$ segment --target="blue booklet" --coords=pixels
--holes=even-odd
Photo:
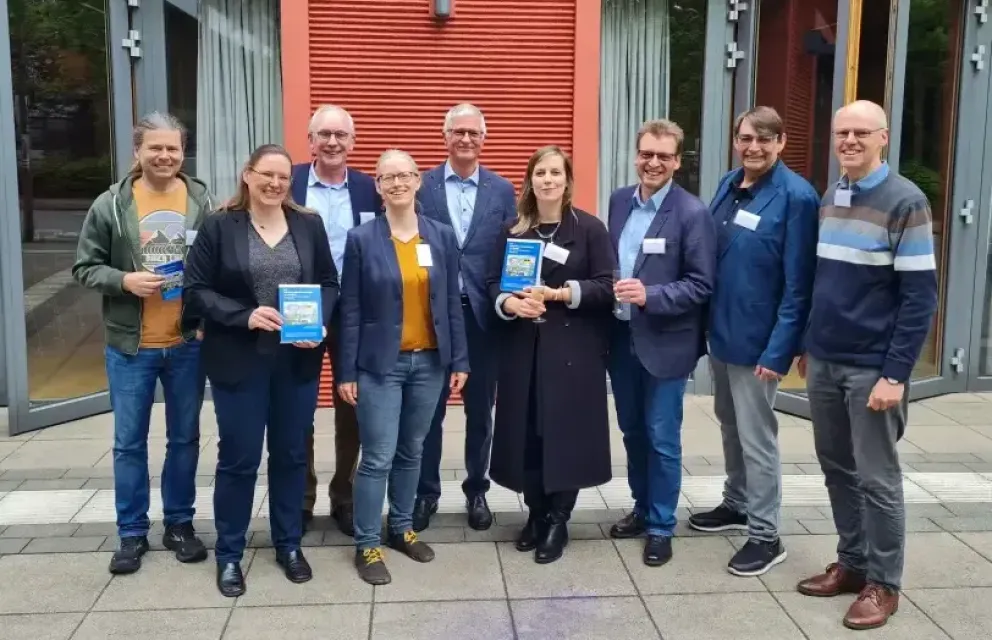
[[[542,259],[545,245],[541,240],[521,239],[507,239],[500,284],[501,291],[509,293],[521,291],[529,287],[539,286],[540,282]]]
[[[161,295],[163,300],[169,301],[177,299],[182,296],[184,277],[184,269],[183,262],[181,259],[168,262],[155,266],[153,272],[164,277],[165,281],[160,289]]]
[[[280,284],[279,289],[279,311],[283,318],[283,325],[281,329],[280,343],[289,343],[307,341],[320,342],[324,339],[321,288],[318,284]]]

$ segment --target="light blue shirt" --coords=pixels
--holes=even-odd
[[[670,181],[651,197],[647,202],[643,202],[640,197],[640,187],[635,189],[631,204],[631,212],[622,230],[618,245],[618,254],[621,279],[632,278],[637,258],[648,230],[665,198],[671,190],[671,179]],[[624,304],[624,313],[617,316],[623,320],[630,320],[630,314],[629,305]]]
[[[344,181],[339,184],[322,183],[311,164],[309,173],[305,207],[318,212],[323,221],[329,239],[332,257],[340,279],[343,269],[343,259],[347,233],[354,225],[353,213],[349,190],[347,173]]]
[[[861,192],[869,190],[881,184],[888,176],[890,172],[890,168],[887,162],[883,161],[881,166],[877,168],[860,180],[856,181],[850,188],[853,192]],[[845,174],[838,182],[838,186],[842,188],[849,188],[849,180]]]
[[[444,169],[446,199],[449,213],[459,246],[463,246],[473,217],[479,182],[479,167],[467,178],[463,179],[454,172],[449,161],[446,161]]]

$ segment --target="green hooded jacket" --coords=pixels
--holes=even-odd
[[[138,271],[142,263],[137,209],[132,190],[135,176],[129,176],[113,185],[93,202],[84,220],[80,233],[75,262],[72,269],[74,279],[83,286],[100,292],[103,296],[102,306],[106,344],[132,356],[137,353],[141,341],[142,299],[123,289],[123,278],[128,273]],[[186,230],[196,232],[200,227],[203,217],[212,211],[213,205],[206,183],[181,173],[179,177],[186,183],[188,196],[185,218]],[[190,316],[183,305],[180,324],[184,341],[193,340],[201,320]],[[192,237],[187,234],[187,241],[184,245],[184,258]]]

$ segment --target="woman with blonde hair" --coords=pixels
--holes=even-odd
[[[444,384],[449,384],[453,393],[461,390],[470,371],[458,279],[459,250],[452,228],[417,214],[415,197],[421,183],[418,167],[408,153],[392,149],[381,156],[376,167],[376,186],[383,199],[386,214],[348,231],[344,256],[340,308],[340,370],[335,373],[342,399],[356,407],[362,453],[354,483],[355,565],[362,580],[378,586],[392,581],[380,545],[382,505],[389,488],[388,545],[416,561],[430,562],[435,552],[418,538],[411,525],[424,441]]]
[[[187,259],[184,296],[190,308],[205,319],[205,334],[201,350],[203,366],[211,385],[219,436],[214,502],[216,533],[217,586],[224,596],[237,597],[246,591],[245,579],[240,564],[244,551],[264,436],[267,440],[271,536],[278,563],[292,582],[306,582],[313,574],[301,551],[301,505],[307,468],[307,438],[316,409],[319,377],[325,346],[322,340],[281,344],[280,330],[284,320],[278,310],[278,289],[281,284],[319,284],[325,333],[338,298],[338,279],[322,219],[294,203],[289,195],[291,163],[288,153],[279,145],[263,145],[253,152],[240,176],[237,194],[221,210],[205,219]]]
[[[535,562],[548,563],[560,558],[568,541],[567,524],[580,489],[599,485],[611,480],[610,442],[606,384],[607,357],[613,301],[612,282],[615,260],[608,232],[601,220],[571,206],[574,185],[571,159],[558,146],[548,146],[535,151],[528,164],[515,222],[508,224],[493,254],[488,283],[498,316],[505,321],[495,329],[499,343],[498,386],[490,476],[494,482],[522,494],[530,515],[515,544],[518,551],[535,551]],[[541,272],[542,286],[520,292],[501,291],[500,284],[504,253],[508,238],[536,239],[545,243]]]

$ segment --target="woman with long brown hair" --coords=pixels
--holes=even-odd
[[[557,145],[538,149],[530,159],[518,205],[518,219],[506,227],[492,257],[488,286],[502,324],[496,328],[499,343],[498,389],[490,476],[496,483],[523,494],[530,515],[515,544],[518,551],[535,551],[535,562],[546,563],[559,559],[568,541],[567,523],[580,489],[603,484],[611,479],[606,381],[607,354],[613,302],[612,281],[615,260],[607,229],[599,219],[571,205],[574,183],[571,159]],[[542,286],[520,292],[507,292],[499,289],[504,253],[508,238],[536,239],[546,243],[541,271]]]
[[[184,295],[189,306],[205,320],[205,334],[201,350],[203,366],[210,381],[218,426],[219,445],[214,497],[216,529],[217,586],[223,595],[234,598],[246,592],[245,580],[240,564],[244,551],[263,442],[267,437],[271,536],[277,559],[291,582],[306,582],[313,576],[300,548],[302,522],[300,512],[307,466],[306,443],[317,405],[318,383],[325,348],[323,340],[281,344],[280,331],[284,320],[278,310],[278,289],[282,284],[315,284],[320,286],[324,336],[338,298],[338,280],[322,218],[295,204],[289,194],[291,163],[288,153],[278,145],[262,145],[252,154],[240,176],[237,195],[219,211],[205,219],[188,257]]]

